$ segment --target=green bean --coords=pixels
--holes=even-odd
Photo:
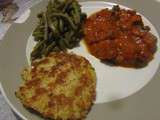
[[[76,25],[76,17],[74,11],[72,11],[74,10],[70,11],[70,14],[73,16],[71,18],[74,22]]]
[[[70,48],[70,46],[69,42],[66,38],[62,41],[64,41],[64,44],[68,47],[66,48]]]
[[[34,49],[31,54],[31,59],[33,60],[41,56],[40,52],[38,51],[41,51],[42,47],[42,46],[44,43],[44,41],[42,41],[38,43],[34,48]]]
[[[79,7],[78,7],[76,2],[74,2],[72,3],[75,14],[73,14],[73,15],[75,19],[75,23],[78,24],[80,23],[80,12]]]
[[[86,13],[82,13],[81,16],[81,24],[87,17]]]
[[[34,31],[36,32],[33,32],[33,36],[43,36],[43,33],[38,31]]]
[[[52,22],[49,26],[54,35],[57,36],[59,35],[59,32],[53,23]]]
[[[49,41],[51,41],[53,37],[53,33],[51,32],[50,32],[48,37]]]
[[[62,10],[63,14],[72,2],[74,0],[67,0],[63,9]]]
[[[46,47],[47,49],[47,44],[43,44],[42,47],[41,51],[40,51],[42,55],[45,55]]]
[[[66,51],[68,47],[70,49],[76,46],[77,46],[83,35],[82,24],[84,21],[86,17],[86,14],[82,13],[80,7],[80,6],[76,0],[50,0],[46,11],[44,12],[42,12],[37,16],[39,20],[38,24],[34,31],[32,35],[33,35],[35,39],[34,39],[37,43],[37,44],[31,54],[31,59],[33,60],[39,58],[41,58],[44,54],[45,56],[52,52]]]
[[[72,41],[72,37],[74,33],[72,30],[71,32],[69,32],[65,34],[65,38],[63,39],[66,46],[70,49],[74,47],[74,46],[70,44]]]
[[[62,37],[58,42],[59,44],[59,48],[63,51],[67,50],[66,49],[66,46]]]
[[[43,36],[36,36],[36,41],[43,41],[44,37],[43,39]]]
[[[48,40],[48,23],[47,16],[44,12],[43,16],[44,14],[45,23],[45,27],[44,32],[45,30],[44,36],[44,40]]]
[[[45,41],[40,41],[42,42],[37,43],[35,47],[34,46],[34,51],[36,51],[43,45]]]
[[[53,5],[55,8],[59,8],[57,7],[61,4],[59,4],[59,0],[54,0]]]
[[[54,43],[53,41],[46,49],[44,53],[46,55],[48,55],[56,45],[55,41]]]
[[[40,57],[42,55],[37,51],[33,51],[31,54],[31,61],[32,61]]]
[[[67,32],[65,35],[65,39],[66,37],[70,43],[71,40],[73,39],[71,39],[74,34],[74,31],[69,31],[71,32]]]
[[[58,10],[52,6],[52,3],[49,3],[47,7],[47,13],[52,14],[52,12],[58,12]]]
[[[48,22],[50,30],[52,31],[54,36],[58,36],[59,35],[59,31],[57,27],[58,25],[58,21],[56,17],[56,19],[54,18],[53,22],[50,17],[49,19],[48,17]]]
[[[63,32],[63,28],[64,24],[63,26],[63,20],[61,19],[59,19],[59,29],[62,33]]]
[[[71,19],[67,14],[59,13],[53,13],[52,16],[55,17],[62,17],[66,19],[73,29],[74,30],[78,29],[77,28]]]

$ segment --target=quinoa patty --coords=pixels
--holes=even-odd
[[[47,57],[33,61],[31,67],[25,68],[22,74],[22,77],[25,81],[24,85],[20,87],[16,93],[16,96],[20,99],[24,106],[35,111],[39,113],[46,118],[50,118],[56,120],[80,120],[85,118],[92,106],[96,96],[96,75],[94,69],[91,65],[88,60],[83,57],[74,54],[64,53],[52,53]]]

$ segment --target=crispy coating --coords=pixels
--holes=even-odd
[[[96,93],[96,75],[94,70],[89,61],[82,57],[73,54],[63,53],[53,53],[49,55],[49,56],[32,62],[31,68],[25,68],[22,74],[22,78],[25,80],[25,84],[19,88],[20,89],[16,92],[16,96],[20,99],[24,106],[33,110],[39,113],[46,118],[50,118],[56,120],[80,120],[86,117],[87,114],[91,108],[95,99]]]

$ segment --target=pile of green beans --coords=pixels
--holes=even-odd
[[[65,50],[70,49],[71,49],[79,45],[79,43],[82,38],[84,34],[83,32],[82,25],[84,22],[87,16],[85,13],[82,13],[81,8],[81,7],[77,1],[75,0],[50,0],[47,7],[46,11],[39,14],[38,15],[39,22],[36,28],[33,33],[34,39],[37,43],[33,50],[31,54],[31,60],[34,60],[41,57],[46,56],[51,52],[67,51]]]

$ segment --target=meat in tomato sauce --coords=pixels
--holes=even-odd
[[[104,9],[94,14],[87,19],[84,25],[85,37],[85,41],[88,48],[91,54],[103,61],[108,61],[116,65],[131,67],[141,67],[148,64],[153,58],[155,51],[156,53],[157,45],[157,40],[155,36],[150,32],[150,28],[147,26],[145,26],[140,15],[137,14],[136,11],[132,10],[128,10],[122,9],[121,10],[119,6],[114,6],[111,10],[107,9]]]

